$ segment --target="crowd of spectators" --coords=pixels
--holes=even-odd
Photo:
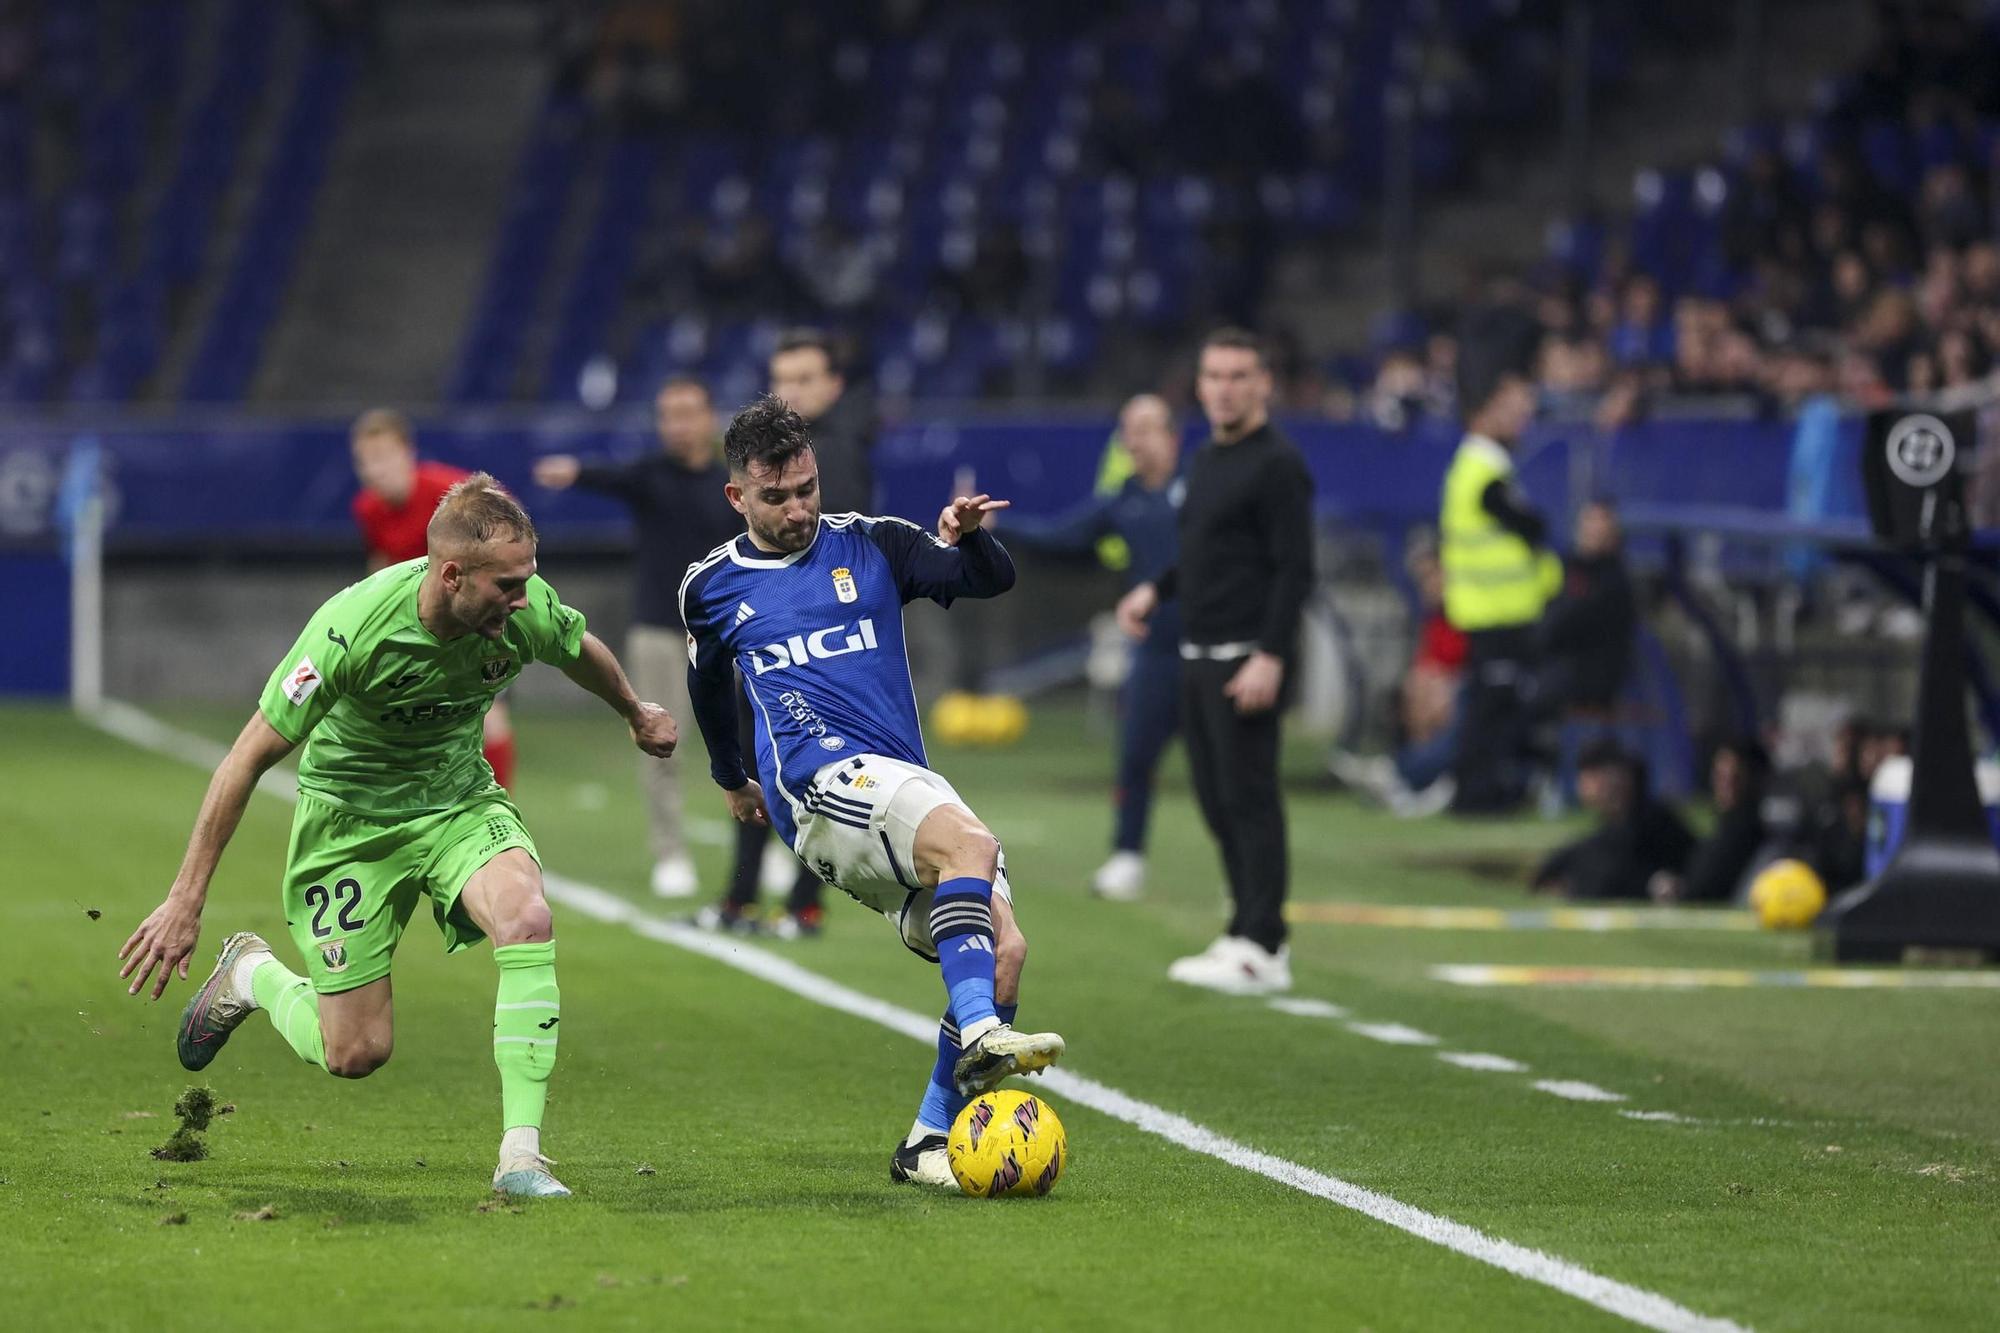
[[[1483,303],[1506,300],[1535,315],[1543,333],[1537,372],[1545,411],[1611,428],[1639,418],[1668,398],[1730,399],[1733,412],[1789,413],[1813,395],[1833,394],[1860,408],[1879,408],[1898,396],[1961,388],[1983,380],[2000,359],[2000,42],[1960,5],[1885,2],[1878,7],[1878,42],[1860,69],[1838,87],[1834,105],[1789,136],[1767,126],[1742,131],[1729,163],[1694,170],[1684,236],[1664,246],[1642,235],[1645,212],[1661,210],[1662,172],[1647,172],[1638,185],[1640,219],[1622,228],[1573,219],[1565,234],[1595,238],[1566,261],[1552,258],[1524,272],[1476,279],[1471,294]],[[1453,413],[1453,318],[1449,309],[1383,323],[1372,363],[1343,363],[1324,373],[1305,368],[1292,394],[1337,417],[1359,417],[1391,429]]]

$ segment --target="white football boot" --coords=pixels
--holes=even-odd
[[[511,1129],[504,1135],[493,1183],[494,1193],[512,1197],[570,1197],[571,1191],[554,1178],[547,1168],[556,1163],[539,1152],[539,1130],[530,1127]]]
[[[950,1168],[946,1136],[935,1132],[926,1132],[908,1139],[898,1147],[892,1157],[890,1173],[892,1182],[910,1183],[945,1192],[961,1193],[962,1189]]]

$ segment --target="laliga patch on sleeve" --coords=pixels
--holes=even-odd
[[[303,705],[322,683],[322,677],[308,657],[302,657],[300,664],[288,675],[284,688],[285,695],[293,705]]]

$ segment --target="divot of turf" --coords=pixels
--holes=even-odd
[[[209,1128],[215,1115],[229,1113],[235,1109],[233,1103],[218,1109],[214,1091],[206,1086],[189,1086],[174,1103],[174,1114],[180,1119],[180,1125],[163,1144],[152,1150],[151,1155],[157,1159],[181,1162],[203,1161],[210,1153],[201,1134]]]
[[[174,1104],[174,1114],[182,1120],[183,1127],[196,1132],[207,1131],[216,1112],[217,1104],[213,1090],[205,1086],[189,1086]]]

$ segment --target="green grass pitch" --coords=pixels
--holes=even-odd
[[[446,960],[426,920],[413,923],[398,960],[396,1057],[370,1080],[342,1083],[300,1064],[258,1018],[199,1081],[179,1070],[171,1036],[186,984],[155,1007],[124,997],[114,951],[170,882],[207,773],[90,730],[57,709],[0,708],[0,987],[0,1322],[10,1329],[854,1327],[1552,1329],[1619,1326],[1615,1314],[1042,1090],[1065,1117],[1074,1165],[1050,1198],[996,1203],[923,1195],[888,1182],[887,1156],[909,1121],[931,1057],[904,1034],[806,1001],[738,969],[558,907],[565,1031],[545,1139],[576,1199],[494,1210],[486,1193],[499,1124],[488,1038],[495,973],[484,950]],[[1292,945],[1302,1014],[1171,986],[1163,969],[1219,926],[1219,872],[1176,762],[1159,801],[1148,899],[1103,905],[1083,891],[1108,833],[1109,748],[1074,711],[1049,709],[1008,752],[937,749],[932,758],[1003,838],[1031,951],[1022,1022],[1065,1032],[1071,1069],[1251,1147],[1745,1328],[1991,1328],[2000,1284],[2000,992],[1949,991],[1461,989],[1430,978],[1440,963],[1610,964],[1755,968],[1804,966],[1806,940],[1760,932],[1479,932],[1299,924]],[[1553,824],[1402,824],[1299,782],[1290,803],[1295,900],[1430,905],[1536,905],[1471,865],[1524,860],[1564,832]],[[631,752],[609,717],[522,717],[519,800],[552,871],[651,903]],[[835,895],[822,940],[756,946],[903,1009],[936,1014],[942,986],[880,922]],[[259,796],[216,879],[195,976],[233,928],[286,940],[275,888],[291,810]],[[225,1104],[199,1163],[155,1161],[188,1083],[207,1082]],[[696,741],[688,768],[692,813],[719,822]],[[170,721],[227,740],[241,716],[180,711]],[[1538,1079],[1605,1089],[1624,1101],[1579,1101],[1536,1089]],[[1498,1055],[1527,1069],[1465,1069],[1439,1053]],[[701,846],[704,875],[720,885],[725,849]]]

